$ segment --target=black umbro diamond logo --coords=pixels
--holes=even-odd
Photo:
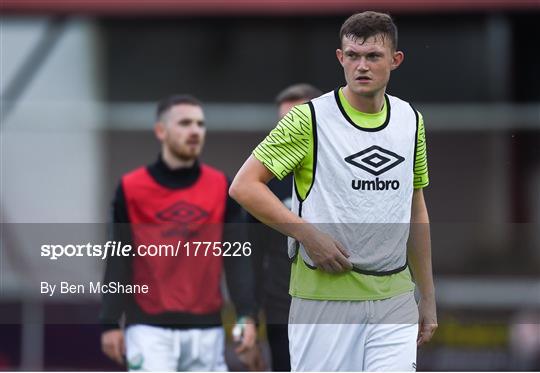
[[[187,240],[195,237],[200,228],[207,220],[209,213],[198,206],[184,201],[179,201],[156,214],[157,218],[162,221],[168,223],[163,225],[165,229],[161,232],[163,237],[179,237],[184,240]]]
[[[157,218],[163,221],[181,223],[185,224],[190,223],[195,223],[204,219],[209,215],[206,211],[195,205],[188,203],[184,201],[180,201],[157,213]]]
[[[371,146],[371,147],[349,156],[344,159],[345,161],[370,173],[373,175],[378,176],[387,171],[393,168],[404,161],[404,157],[385,149],[375,145]]]

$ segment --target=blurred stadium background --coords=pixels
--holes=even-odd
[[[100,327],[96,323],[100,299],[93,297],[39,297],[35,282],[51,274],[51,265],[41,260],[34,239],[43,223],[80,223],[62,227],[78,240],[90,231],[99,236],[108,217],[109,202],[120,174],[154,159],[159,148],[152,134],[155,101],[173,92],[194,94],[205,102],[209,130],[203,160],[226,171],[231,177],[278,117],[272,99],[285,85],[307,81],[328,92],[344,82],[342,71],[334,55],[340,23],[353,12],[371,9],[391,12],[400,30],[400,48],[406,55],[404,64],[393,76],[388,92],[411,101],[425,115],[431,185],[426,191],[432,223],[433,251],[440,326],[434,341],[419,351],[418,370],[540,370],[540,79],[538,39],[539,1],[470,1],[452,0],[430,1],[304,1],[165,1],[1,0],[1,133],[0,370],[108,370],[116,368],[101,355],[99,344]],[[102,261],[75,260],[53,269],[57,278],[79,280],[101,277]]]

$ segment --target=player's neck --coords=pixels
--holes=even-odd
[[[361,112],[371,114],[378,113],[382,110],[384,103],[384,90],[382,90],[373,96],[361,96],[354,93],[346,86],[343,89],[343,94],[350,105],[357,110]]]
[[[194,165],[196,160],[195,158],[187,160],[178,158],[173,154],[164,146],[162,149],[162,159],[165,164],[169,169],[174,170],[184,168],[190,168]]]

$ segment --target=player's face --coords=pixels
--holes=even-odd
[[[307,99],[302,99],[287,101],[282,102],[279,106],[279,118],[281,119],[295,106],[306,102],[310,100],[306,98]]]
[[[199,106],[188,104],[179,104],[170,108],[156,128],[156,133],[158,138],[171,154],[181,160],[188,161],[197,158],[201,152],[204,144],[206,128],[204,114],[202,108]]]
[[[366,97],[373,97],[384,93],[385,89],[390,77],[390,72],[398,67],[401,63],[403,59],[403,53],[399,51],[394,51],[389,40],[382,35],[378,34],[365,40],[361,39],[352,39],[348,37],[343,37],[342,44],[342,48],[336,51],[337,58],[343,67],[348,88],[356,95]]]

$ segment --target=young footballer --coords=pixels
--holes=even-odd
[[[257,147],[235,177],[229,194],[261,221],[290,237],[289,256],[293,259],[290,288],[292,301],[289,318],[289,335],[292,371],[415,371],[417,346],[430,340],[437,325],[427,208],[422,191],[428,184],[424,127],[422,115],[408,103],[385,92],[391,73],[403,63],[404,55],[397,47],[397,29],[389,15],[370,11],[353,15],[344,22],[340,31],[340,45],[335,54],[343,68],[346,84],[305,104],[295,106]],[[281,179],[294,172],[294,190],[291,212],[265,185],[274,177]],[[415,283],[420,296],[418,306],[413,295]]]
[[[228,256],[224,254],[226,242],[240,242],[244,237],[237,229],[243,221],[241,209],[227,194],[228,180],[222,172],[200,162],[199,157],[204,144],[206,130],[204,113],[200,101],[188,95],[174,95],[164,99],[158,104],[155,134],[161,145],[161,152],[154,163],[146,167],[141,167],[123,176],[117,189],[113,205],[114,239],[138,247],[149,248],[153,245],[168,245],[181,250],[161,252],[151,256],[150,249],[125,257],[108,257],[104,281],[146,285],[149,292],[133,294],[104,294],[101,318],[104,328],[101,341],[103,351],[108,357],[132,370],[159,371],[227,371],[224,356],[224,332],[221,322],[222,295],[221,290],[221,273],[225,272],[229,290],[243,329],[237,349],[238,354],[254,347],[256,335],[254,320],[255,306],[250,258],[246,256]],[[196,248],[202,242],[218,243],[210,251]],[[123,315],[127,327],[123,330],[118,323]]]

